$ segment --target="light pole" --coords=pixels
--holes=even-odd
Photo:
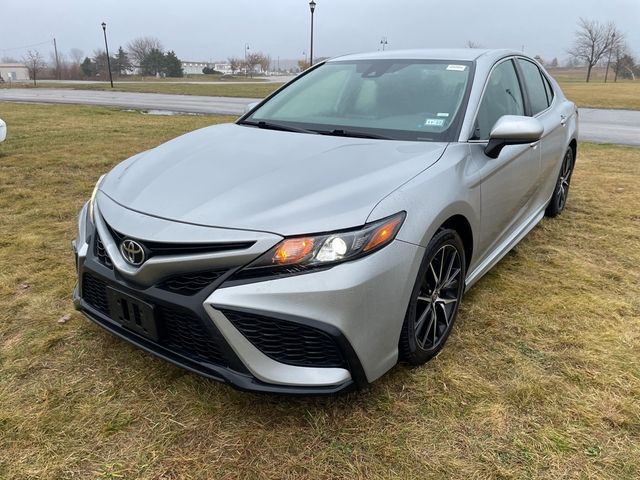
[[[388,44],[387,37],[382,37],[380,43],[382,46],[382,51],[385,51],[385,49]]]
[[[616,34],[613,32],[611,38],[611,47],[609,48],[609,52],[606,70],[605,77],[605,83],[607,83],[608,73],[610,65],[612,52],[615,41]]]
[[[313,66],[313,46],[314,36],[313,32],[314,24],[314,12],[316,7],[316,3],[314,0],[310,0],[309,4],[311,15],[311,19],[310,42],[310,53],[309,66]]]
[[[247,64],[248,52],[250,48],[249,44],[245,44],[244,50],[245,68],[245,78],[248,74],[248,66]]]
[[[112,71],[111,73],[110,59],[107,40],[106,31],[106,23],[104,22],[103,21],[101,25],[103,30],[104,36],[105,45],[107,60],[109,75],[110,82],[111,88],[113,88]]]

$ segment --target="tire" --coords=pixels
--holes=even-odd
[[[427,247],[412,292],[402,329],[399,344],[399,352],[400,360],[411,365],[421,365],[435,356],[444,346],[453,326],[464,290],[464,281],[466,273],[465,253],[462,240],[456,230],[442,229],[432,238]]]
[[[572,173],[575,164],[573,150],[570,147],[565,154],[555,186],[553,194],[549,203],[545,211],[546,216],[551,217],[555,217],[561,213],[565,208],[569,190]]]

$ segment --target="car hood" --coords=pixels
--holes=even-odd
[[[376,204],[389,193],[437,161],[446,149],[446,143],[414,142],[361,139],[268,130],[233,124],[223,124],[194,131],[124,161],[107,174],[100,190],[122,206],[141,213],[176,221],[209,226],[266,231],[286,235],[320,232],[347,228],[363,224]]]

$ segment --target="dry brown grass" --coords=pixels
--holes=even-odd
[[[215,117],[156,117],[92,107],[0,104],[0,114],[10,125],[8,142],[0,146],[0,478],[556,478],[637,479],[640,475],[640,195],[640,149],[582,144],[567,210],[557,220],[546,220],[467,294],[451,339],[442,354],[423,368],[397,367],[367,390],[336,398],[295,399],[245,394],[187,373],[115,339],[73,311],[69,297],[75,281],[69,242],[75,231],[75,215],[100,173],[125,157],[188,130],[223,120]],[[66,324],[56,323],[66,313],[73,315]]]
[[[573,82],[562,83],[562,89],[566,96],[580,107],[617,109],[640,110],[640,81],[634,82],[605,83],[598,83],[594,82],[586,83],[571,83]]]

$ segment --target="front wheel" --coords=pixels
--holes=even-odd
[[[573,151],[570,147],[565,154],[558,178],[556,184],[553,195],[546,209],[545,214],[550,217],[554,217],[561,213],[565,207],[569,191],[570,183],[574,165],[574,158]]]
[[[443,347],[450,333],[457,314],[459,304],[464,291],[466,268],[464,247],[461,238],[455,230],[445,229],[438,232],[429,243],[419,270],[403,325],[399,345],[400,359],[412,365],[421,365],[436,355]]]

